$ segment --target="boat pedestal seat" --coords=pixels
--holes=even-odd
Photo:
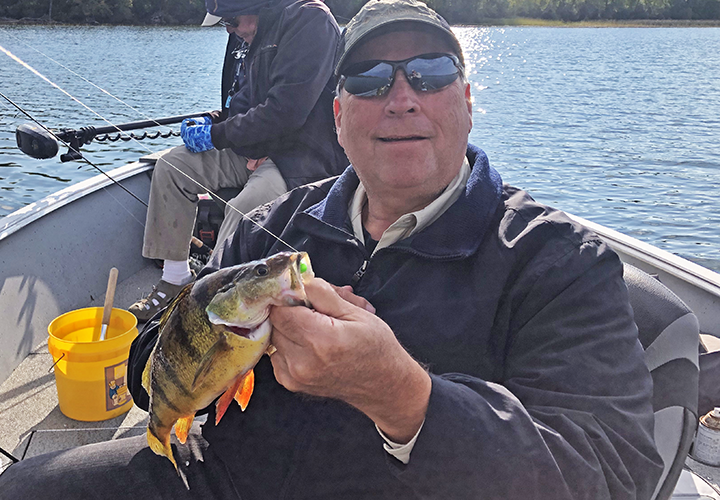
[[[656,445],[664,463],[664,470],[653,496],[653,500],[665,500],[670,498],[681,473],[693,440],[698,420],[698,393],[699,371],[698,357],[699,341],[699,324],[696,316],[685,303],[657,279],[630,265],[624,263],[624,275],[641,342],[645,350],[645,361],[652,375],[654,387],[653,408],[655,415],[655,437]]]

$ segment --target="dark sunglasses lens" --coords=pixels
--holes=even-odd
[[[379,61],[369,61],[358,63],[348,68],[345,74],[344,87],[347,92],[360,96],[374,96],[384,94],[392,84],[395,67],[403,68],[412,87],[418,91],[436,90],[446,87],[456,80],[460,72],[455,60],[446,55],[433,55],[430,57],[422,56],[400,63],[391,63]]]
[[[430,59],[417,58],[408,62],[406,73],[411,84],[415,90],[424,91],[440,89],[449,85],[456,80],[459,74],[459,70],[452,59],[447,56],[442,56]]]
[[[360,96],[377,95],[385,87],[392,83],[393,69],[392,65],[382,62],[374,63],[368,68],[364,62],[349,68],[345,77],[344,86],[345,90],[351,94]]]

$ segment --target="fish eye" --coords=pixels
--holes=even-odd
[[[263,264],[259,264],[261,265],[256,266],[255,271],[256,275],[259,276],[266,276],[269,272],[267,265]]]

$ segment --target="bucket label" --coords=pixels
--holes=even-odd
[[[127,366],[128,361],[127,359],[122,362],[113,366],[105,367],[106,407],[106,411],[111,411],[116,409],[132,400],[131,396],[128,390],[126,382]]]

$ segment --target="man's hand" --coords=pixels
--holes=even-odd
[[[183,120],[181,127],[181,136],[187,149],[193,153],[197,153],[209,150],[214,148],[211,138],[210,132],[212,125],[212,121],[210,117],[204,116],[197,117]]]
[[[218,123],[221,121],[222,115],[222,111],[220,110],[214,110],[206,112],[206,116],[210,117],[211,123]]]
[[[313,304],[314,310],[303,307],[273,307],[270,316],[273,326],[272,344],[278,349],[271,357],[276,379],[289,390],[319,396],[340,399],[354,406],[371,418],[388,437],[398,443],[408,442],[415,434],[425,418],[431,387],[430,377],[399,343],[389,326],[371,312],[375,309],[364,299],[353,294],[350,287],[335,288],[318,277],[309,281],[305,286],[309,301]]]
[[[265,157],[257,159],[252,159],[248,158],[247,160],[247,164],[246,168],[251,171],[255,171],[259,165],[263,163],[269,157]]]

